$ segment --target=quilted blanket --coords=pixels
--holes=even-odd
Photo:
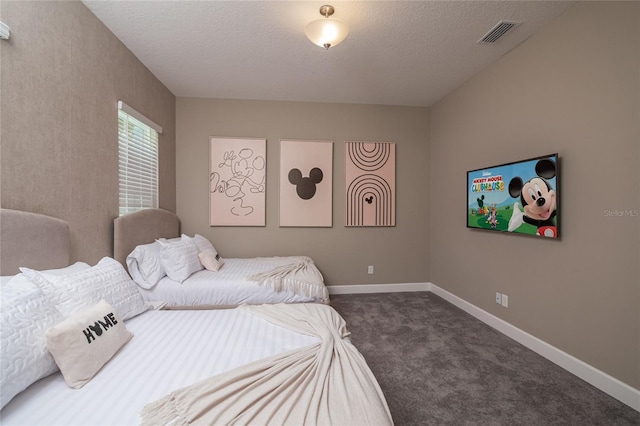
[[[393,421],[384,396],[377,381],[360,352],[345,337],[349,335],[344,319],[332,308],[321,304],[281,304],[277,305],[242,306],[237,309],[245,309],[273,323],[297,332],[318,337],[318,343],[251,363],[171,393],[162,399],[146,406],[141,415],[142,425],[157,425],[161,424],[186,425],[196,424],[211,425],[392,425]]]
[[[294,261],[277,266],[270,270],[252,275],[246,278],[270,289],[276,292],[287,290],[299,295],[310,297],[320,300],[325,304],[329,304],[329,295],[328,290],[324,284],[323,276],[317,268],[312,259],[306,256],[291,257]]]

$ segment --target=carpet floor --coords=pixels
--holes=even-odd
[[[640,425],[640,413],[606,394],[430,292],[331,295],[331,305],[345,318],[353,342],[363,354],[385,393],[395,425]]]

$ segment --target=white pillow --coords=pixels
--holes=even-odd
[[[40,289],[26,277],[22,272],[13,276],[3,276],[0,282],[0,298],[4,299],[8,299]],[[54,275],[63,275],[88,269],[91,266],[83,262],[78,262],[64,268],[46,270],[42,272]]]
[[[160,255],[161,247],[158,242],[148,244],[139,245],[127,256],[126,263],[130,274],[134,281],[141,287],[146,289],[150,289],[158,283],[166,274],[161,261]]]
[[[199,259],[202,264],[207,270],[212,271],[217,271],[224,265],[224,261],[214,249],[208,249],[198,254]]]
[[[64,268],[52,269],[41,271],[44,273],[61,276],[89,269],[91,266],[84,262],[77,262],[73,264]]]
[[[36,381],[53,373],[58,369],[46,346],[46,331],[64,318],[40,289],[37,288],[30,292],[25,292],[11,299],[3,299],[0,303],[0,375],[2,386],[0,386],[0,409],[6,405],[12,398]],[[8,283],[5,287],[10,287],[12,283]]]
[[[161,246],[161,255],[162,264],[169,278],[173,280],[181,283],[192,274],[203,269],[198,256],[198,249],[195,243],[189,238],[183,238],[179,241],[172,242],[159,240],[157,241]]]
[[[48,330],[46,334],[46,345],[55,360],[67,384],[73,388],[81,388],[134,336],[126,328],[124,323],[113,306],[103,300],[96,305],[76,313]]]
[[[13,275],[10,275],[12,276],[0,276],[0,288],[6,284],[11,280],[17,276]],[[19,273],[18,275],[20,275]]]
[[[39,288],[33,283],[23,274],[19,272],[19,274],[7,278],[11,278],[5,282],[3,279],[0,289],[0,298],[3,302],[35,291],[39,291]]]
[[[196,233],[192,238],[182,233],[182,239],[189,239],[195,243],[199,251],[198,256],[203,267],[210,271],[217,271],[224,265],[224,261],[210,241],[204,237]]]
[[[195,234],[194,237],[190,237],[186,234],[182,234],[182,239],[189,239],[193,241],[197,246],[200,253],[205,252],[203,251],[210,250],[217,251],[210,241],[204,237],[199,234]]]
[[[94,305],[103,299],[112,304],[124,321],[149,309],[139,292],[136,285],[131,279],[120,263],[110,257],[105,257],[96,265],[86,270],[63,276],[59,276],[43,273],[26,268],[20,268],[27,278],[40,287],[46,296],[50,298],[62,314],[67,317],[84,308]]]

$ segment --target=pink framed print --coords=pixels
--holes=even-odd
[[[307,141],[281,140],[280,149],[280,227],[332,227],[332,175],[333,141]]]
[[[345,173],[346,179],[345,226],[349,227],[366,226],[395,226],[395,164],[396,148],[395,143],[381,142],[345,142]]]
[[[266,154],[266,139],[234,138],[210,137],[210,190],[210,226],[265,226]]]

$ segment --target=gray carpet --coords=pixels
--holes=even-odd
[[[376,294],[331,295],[331,305],[345,318],[353,342],[363,354],[382,387],[396,425],[640,425],[640,413],[602,392],[430,292]]]

